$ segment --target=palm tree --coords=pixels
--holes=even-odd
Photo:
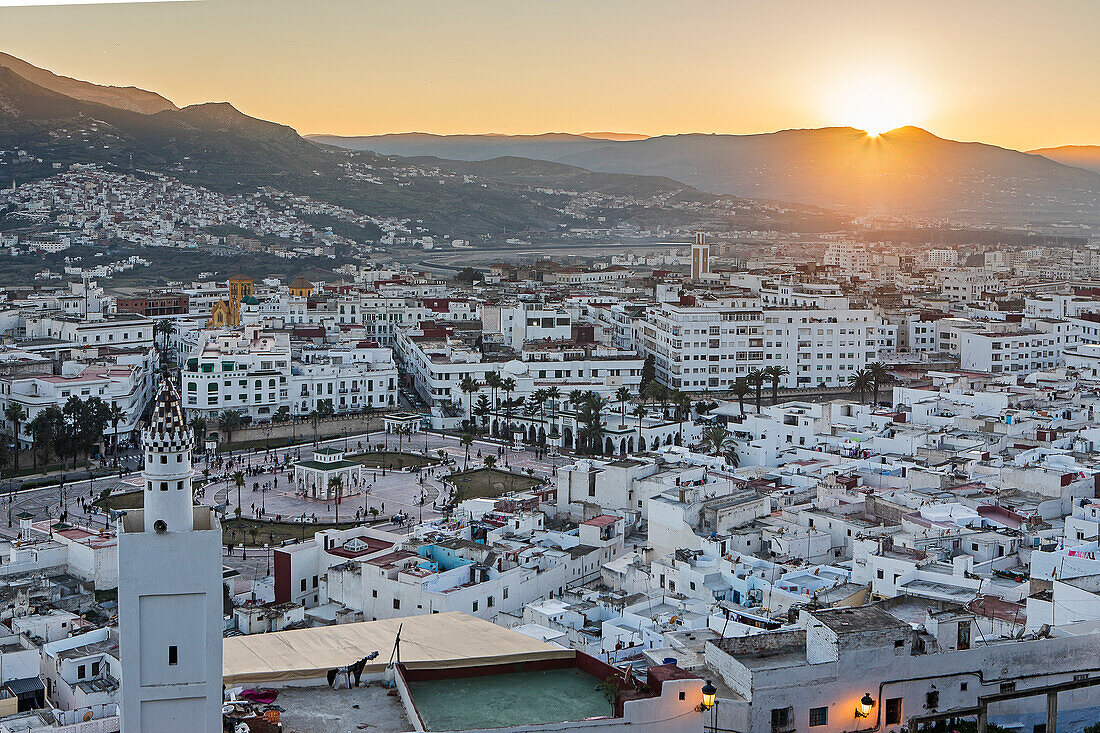
[[[723,452],[723,457],[727,465],[733,468],[738,468],[740,464],[740,459],[737,450],[737,446],[736,442],[731,440]]]
[[[119,445],[118,426],[126,417],[125,411],[116,402],[112,402],[108,410],[107,416],[112,428],[112,432],[114,445],[114,462],[116,466],[118,465]]]
[[[226,435],[226,446],[231,447],[233,433],[241,427],[243,422],[241,413],[235,410],[226,410],[218,415],[218,430]]]
[[[638,434],[638,453],[644,452],[644,442],[641,431],[642,427],[642,418],[647,415],[647,409],[642,405],[638,405],[632,410],[631,414],[637,418],[638,424],[637,428]]]
[[[193,431],[196,447],[201,449],[205,441],[207,433],[207,423],[202,417],[196,416],[189,422],[189,426]]]
[[[246,482],[244,472],[239,470],[232,474],[232,483],[236,486],[238,495],[238,501],[237,510],[239,514],[242,510],[242,504],[241,491]]]
[[[771,382],[773,404],[778,403],[778,391],[780,382],[783,377],[790,374],[789,368],[783,366],[775,365],[764,368],[763,372]]]
[[[891,377],[886,364],[881,362],[874,362],[866,366],[867,372],[871,378],[874,403],[877,407],[879,403],[878,397],[881,386],[889,381]]]
[[[620,406],[621,420],[621,425],[625,425],[626,411],[626,403],[630,400],[632,395],[628,387],[622,386],[615,392],[615,401],[619,402]]]
[[[720,455],[726,447],[728,442],[732,439],[732,433],[728,430],[720,426],[712,426],[703,431],[701,442],[712,455]]]
[[[334,498],[335,514],[335,523],[338,527],[339,521],[339,507],[343,485],[343,480],[341,474],[337,474],[329,478],[328,487]]]
[[[547,399],[551,404],[551,411],[552,417],[556,417],[557,412],[561,396],[561,392],[559,388],[555,386],[553,386],[546,389],[545,391]]]
[[[411,426],[399,426],[394,429],[394,431],[398,436],[399,440],[399,444],[398,453],[402,452],[403,437],[411,435]]]
[[[668,388],[656,381],[651,381],[646,388],[644,396],[646,400],[651,400],[661,405],[662,409],[662,413],[667,419],[667,410],[664,409],[664,404],[668,394]]]
[[[577,418],[579,426],[578,431],[578,437],[590,452],[602,452],[602,435],[604,424],[602,418],[603,412],[608,404],[606,400],[593,392],[588,392],[581,402]]]
[[[464,467],[464,471],[468,469],[469,458],[470,454],[470,448],[474,440],[473,435],[469,432],[464,432],[460,439],[460,444],[465,448]]]
[[[469,395],[467,399],[468,405],[468,418],[472,423],[473,417],[473,395],[477,393],[481,387],[480,383],[474,378],[467,374],[460,380],[459,389],[465,394]]]
[[[585,398],[585,392],[579,389],[573,389],[568,396],[568,401],[575,409],[579,407]]]
[[[685,420],[690,419],[691,414],[692,402],[690,396],[683,392],[676,390],[673,394],[673,399],[675,407],[675,412],[678,423],[679,431],[679,444],[683,445],[683,424]]]
[[[860,397],[860,403],[864,402],[866,392],[873,386],[873,379],[867,371],[861,369],[850,376],[848,380],[853,392],[858,392]]]
[[[752,393],[752,389],[744,379],[739,378],[735,382],[731,391],[738,400],[741,414],[745,415],[745,406],[744,402],[745,398]]]
[[[486,455],[483,460],[485,467],[491,471],[494,467],[497,460],[495,456],[491,455]]]
[[[761,403],[763,387],[766,377],[762,370],[753,369],[746,376],[746,381],[753,387],[755,398],[756,410],[758,414],[761,410]]]
[[[20,426],[28,417],[26,410],[20,405],[16,403],[10,403],[4,412],[4,416],[12,425],[12,432],[15,444],[13,472],[18,473],[19,463],[18,465],[19,438]]]
[[[497,407],[496,395],[497,389],[499,389],[502,381],[498,372],[488,372],[485,376],[485,386],[491,390],[491,406],[494,411]]]
[[[321,421],[321,414],[318,409],[314,409],[308,413],[308,417],[314,432],[314,438],[313,442],[314,446],[317,446],[319,439],[319,425]]]

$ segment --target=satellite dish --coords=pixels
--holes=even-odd
[[[161,519],[155,521],[153,526],[154,530],[157,534],[164,534],[167,530],[167,525],[165,521]]]

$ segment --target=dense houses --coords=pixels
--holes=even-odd
[[[1085,270],[1056,282],[1028,264],[1071,255],[1005,248],[981,252],[939,246],[905,254],[887,244],[843,237],[756,252],[702,238],[671,254],[495,263],[474,280],[453,281],[404,266],[353,267],[324,282],[298,276],[209,278],[157,288],[116,288],[98,280],[8,291],[0,306],[0,412],[25,449],[36,443],[36,417],[97,398],[118,414],[102,431],[102,447],[132,439],[163,411],[154,400],[162,373],[178,384],[179,408],[215,434],[229,412],[251,426],[275,427],[284,420],[384,416],[385,433],[352,436],[291,463],[290,491],[355,519],[317,529],[303,513],[298,536],[269,542],[263,572],[246,563],[247,580],[226,571],[225,679],[230,686],[277,687],[288,701],[319,709],[329,662],[310,657],[331,646],[388,655],[396,634],[416,630],[406,652],[436,672],[366,665],[363,673],[398,690],[412,710],[430,710],[417,685],[445,667],[476,678],[491,667],[502,686],[527,661],[632,685],[604,715],[586,715],[585,731],[633,722],[644,730],[732,730],[755,733],[916,729],[967,716],[1026,733],[1041,731],[1053,703],[1059,726],[1078,731],[1100,718],[1096,638],[1100,615],[1100,293]],[[123,679],[117,619],[103,598],[120,583],[117,529],[75,525],[63,528],[18,517],[1,547],[0,681],[18,709],[0,717],[0,730],[49,730],[80,720],[117,721]],[[428,465],[424,471],[442,488],[430,517],[367,515],[377,472],[349,459],[365,439],[393,444],[395,434],[467,436],[479,464],[525,455],[486,495],[453,496],[456,461]],[[270,653],[265,636],[297,654],[301,667]],[[475,638],[498,645],[492,656],[462,645]],[[426,475],[393,466],[419,489]]]

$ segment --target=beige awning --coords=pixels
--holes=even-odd
[[[250,685],[321,678],[331,669],[349,665],[377,650],[379,656],[363,670],[366,675],[381,674],[390,658],[398,630],[401,626],[400,659],[409,668],[431,667],[480,666],[499,663],[574,657],[575,652],[545,643],[493,623],[459,612],[443,613],[226,638],[223,644],[223,680],[226,685]]]

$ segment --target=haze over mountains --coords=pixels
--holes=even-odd
[[[640,190],[705,201],[707,194],[803,204],[850,214],[914,215],[978,223],[1015,224],[1068,222],[1100,225],[1100,148],[1085,146],[1021,152],[985,144],[949,141],[916,127],[905,127],[877,136],[844,127],[785,131],[750,135],[685,134],[654,137],[614,132],[529,135],[436,135],[417,133],[356,137],[321,135],[304,138],[288,126],[248,117],[225,102],[179,108],[161,95],[132,87],[107,87],[60,76],[0,53],[0,144],[32,148],[70,162],[106,162],[169,170],[194,182],[217,188],[272,185],[308,192],[339,204],[376,206],[388,215],[436,217],[442,209],[486,228],[544,227],[563,217],[514,187],[531,186],[636,194]],[[446,169],[490,177],[509,190],[457,192],[441,207],[439,199],[451,193],[419,187],[394,191],[352,182],[340,166],[349,154],[357,162],[393,169],[407,157]],[[459,163],[505,159],[493,165],[467,166]]]
[[[1091,171],[1100,174],[1100,145],[1069,145],[1057,147],[1040,149],[1028,151],[1032,154],[1039,155],[1066,165],[1073,166]]]
[[[315,141],[395,155],[425,155],[464,160],[484,160],[499,156],[529,157],[577,166],[594,171],[665,176],[712,193],[807,203],[854,213],[896,213],[1018,223],[1065,220],[1095,222],[1100,219],[1100,172],[1073,166],[1087,163],[1086,157],[1063,154],[1053,159],[980,143],[965,143],[943,139],[917,127],[903,127],[875,137],[853,128],[824,128],[749,135],[683,134],[622,141],[597,140],[581,135],[555,134],[529,136],[404,134],[343,138],[314,136]]]

